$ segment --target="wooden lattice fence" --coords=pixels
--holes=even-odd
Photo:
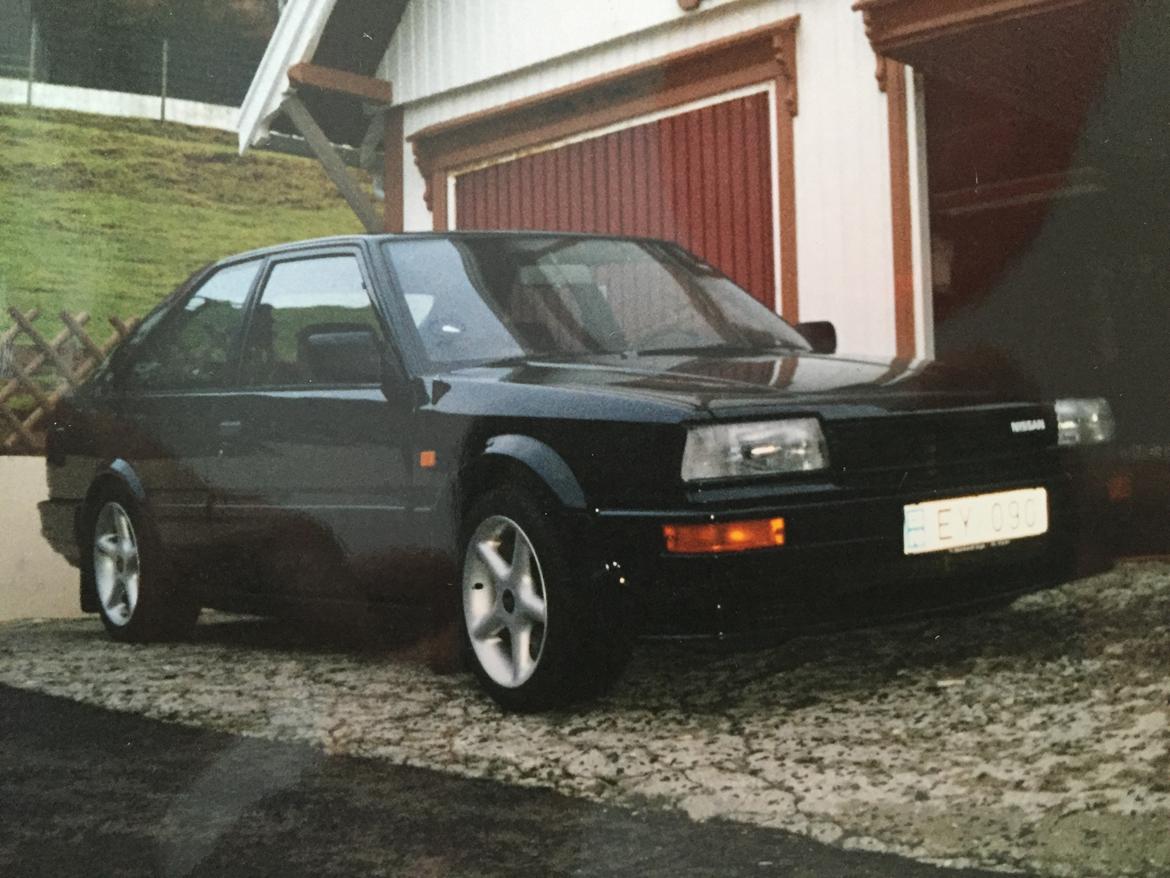
[[[103,360],[110,349],[133,330],[138,320],[124,321],[116,317],[108,318],[113,330],[109,337],[99,343],[85,330],[91,319],[87,311],[72,315],[63,310],[57,317],[64,326],[50,339],[37,327],[42,313],[36,308],[22,312],[15,307],[7,309],[12,324],[0,334],[0,453],[35,454],[44,452],[44,432],[51,422],[54,410],[68,391],[79,384]]]

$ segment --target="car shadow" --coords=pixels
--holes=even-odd
[[[605,702],[607,709],[638,711],[681,710],[691,713],[725,713],[762,702],[777,710],[796,710],[850,697],[880,699],[907,685],[921,686],[924,675],[934,684],[950,685],[974,673],[991,674],[999,667],[1017,669],[1022,661],[1042,662],[1086,655],[1093,623],[1083,609],[1064,601],[1038,602],[1032,597],[1027,604],[973,608],[869,626],[840,623],[769,646],[746,649],[700,642],[641,643],[625,675]]]
[[[823,628],[765,646],[705,641],[643,641],[636,645],[630,665],[609,694],[560,713],[570,715],[600,711],[631,713],[666,711],[719,714],[762,704],[776,710],[795,710],[845,698],[881,699],[908,686],[954,685],[975,672],[984,677],[999,670],[1018,670],[1022,664],[1084,659],[1100,655],[1118,634],[1135,624],[1124,604],[1109,598],[1106,592],[1122,583],[1099,577],[1064,587],[1003,600],[990,606],[972,607],[879,624],[827,620]],[[302,654],[341,653],[372,662],[385,661],[421,665],[442,673],[463,673],[453,627],[436,632],[432,625],[387,624],[376,617],[298,619],[242,616],[206,611],[187,642],[252,650],[282,650]],[[466,686],[475,691],[468,674]]]

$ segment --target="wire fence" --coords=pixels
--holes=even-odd
[[[211,104],[240,106],[264,51],[264,41],[251,34],[219,33],[209,40],[206,33],[163,37],[130,30],[98,33],[51,31],[31,19],[21,22],[18,14],[15,21],[7,21],[0,29],[0,77],[42,83],[189,100]]]

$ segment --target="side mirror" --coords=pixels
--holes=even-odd
[[[832,354],[837,351],[837,337],[835,327],[831,321],[816,321],[797,324],[796,329],[809,343],[815,353]]]
[[[376,331],[368,325],[355,323],[329,323],[308,325],[298,333],[298,359],[309,368],[314,380],[326,383],[359,384],[379,384],[387,400],[393,403],[414,406],[423,405],[430,401],[424,384],[420,379],[411,377],[385,345]]]
[[[307,326],[298,333],[298,360],[307,367],[314,380],[324,383],[361,384],[380,383],[383,373],[380,343],[374,330],[367,325],[348,323],[326,323]]]
[[[432,401],[425,384],[419,377],[412,377],[402,365],[392,351],[384,350],[380,357],[380,381],[383,394],[389,403],[411,407],[421,407]]]

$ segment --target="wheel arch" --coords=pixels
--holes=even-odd
[[[138,474],[129,462],[121,458],[116,458],[99,468],[90,485],[82,504],[83,515],[90,509],[98,496],[112,486],[118,486],[128,491],[139,504],[146,505],[147,499],[144,485]]]
[[[533,437],[520,434],[502,434],[488,439],[481,452],[464,467],[460,475],[458,490],[458,508],[461,516],[478,496],[496,485],[518,482],[544,495],[565,509],[582,510],[588,508],[585,492],[569,465],[552,447]]]

